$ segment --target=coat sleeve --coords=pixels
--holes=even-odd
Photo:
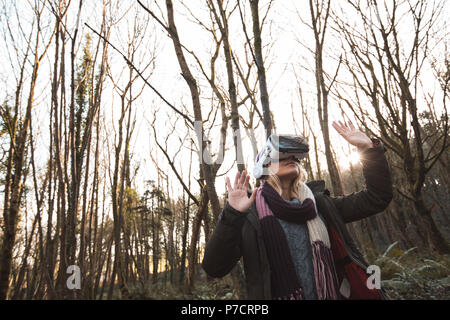
[[[362,191],[356,192],[349,195],[331,198],[345,223],[348,223],[363,219],[386,209],[393,197],[391,174],[389,168],[386,158],[384,154],[386,150],[382,145],[364,150],[360,154],[366,186]]]
[[[230,206],[228,202],[227,202],[219,217],[218,222],[214,231],[206,245],[205,252],[202,263],[203,268],[207,274],[213,277],[220,278],[229,273],[241,257],[241,231],[248,211],[244,212],[239,211]]]

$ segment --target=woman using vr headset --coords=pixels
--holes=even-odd
[[[349,143],[357,147],[360,153],[366,185],[365,190],[342,197],[331,197],[322,180],[306,182],[306,173],[299,162],[309,150],[306,140],[299,136],[285,135],[271,135],[257,157],[253,174],[262,183],[250,193],[248,189],[250,176],[244,170],[241,174],[237,173],[233,184],[226,178],[228,200],[220,216],[215,230],[207,244],[202,264],[205,271],[213,277],[222,277],[229,273],[239,259],[243,258],[248,299],[291,299],[295,300],[336,299],[386,299],[387,295],[377,284],[369,283],[368,265],[352,240],[344,224],[365,218],[384,210],[392,200],[392,184],[389,168],[384,154],[385,150],[377,139],[371,139],[354,127],[350,121],[348,125],[333,121],[333,127]]]

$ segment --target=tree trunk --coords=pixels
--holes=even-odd
[[[428,247],[431,251],[436,252],[442,254],[446,254],[450,253],[450,247],[445,238],[441,234],[441,233],[437,227],[436,224],[431,215],[430,209],[427,208],[423,199],[422,194],[420,194],[415,197],[414,202],[415,209],[417,210],[420,221],[418,225],[426,239]]]
[[[260,98],[263,111],[263,122],[266,133],[266,140],[271,135],[272,131],[272,119],[270,111],[269,98],[267,87],[266,77],[262,51],[261,29],[259,19],[259,0],[250,0],[250,5],[252,16],[252,21],[254,40],[255,61],[257,68],[259,88],[260,88]]]
[[[182,73],[184,79],[185,79],[190,91],[193,105],[195,121],[200,125],[200,132],[196,132],[200,151],[200,159],[201,167],[206,186],[206,190],[208,193],[208,197],[211,202],[214,217],[218,217],[220,213],[220,205],[215,187],[215,178],[212,174],[211,166],[206,163],[203,158],[203,151],[207,149],[207,142],[204,138],[204,132],[202,115],[198,87],[196,81],[191,72],[184,56],[183,50],[179,39],[177,30],[174,19],[173,4],[171,0],[166,0],[166,4],[168,15],[168,21],[169,23],[168,30],[172,39],[175,51]]]
[[[193,222],[192,232],[189,251],[188,258],[188,275],[186,283],[186,292],[191,293],[194,285],[195,269],[197,258],[197,244],[200,234],[201,221],[202,221],[208,209],[208,204],[209,200],[208,195],[204,187],[201,193],[201,198],[200,205],[197,212]]]
[[[343,188],[336,164],[332,154],[328,123],[328,97],[329,89],[325,83],[323,65],[323,52],[324,38],[329,11],[330,1],[327,1],[326,17],[320,17],[321,12],[315,12],[314,9],[313,0],[309,0],[313,31],[315,39],[315,72],[317,96],[318,113],[324,144],[328,170],[333,188],[334,196],[343,195]]]
[[[40,62],[41,57],[38,56],[38,47],[40,40],[40,32],[38,29],[36,39],[35,54],[27,105],[25,117],[20,126],[17,137],[15,138],[15,131],[11,137],[9,154],[7,162],[8,163],[7,184],[11,188],[5,193],[4,214],[4,230],[3,239],[0,250],[0,300],[5,300],[8,295],[10,277],[12,261],[12,254],[16,235],[17,219],[20,207],[22,191],[22,179],[27,139],[28,135],[35,90]]]

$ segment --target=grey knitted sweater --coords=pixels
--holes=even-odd
[[[303,290],[304,298],[307,300],[317,300],[313,263],[312,248],[309,239],[309,234],[307,224],[297,224],[278,219],[285,233],[292,258],[300,284]],[[299,203],[299,199],[294,199],[289,202],[291,203]],[[319,217],[325,222],[322,216],[319,213]]]

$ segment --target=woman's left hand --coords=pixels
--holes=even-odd
[[[349,143],[361,149],[371,148],[373,146],[370,138],[364,133],[360,131],[354,127],[351,121],[349,121],[348,126],[340,121],[333,121],[332,125],[341,136]]]

